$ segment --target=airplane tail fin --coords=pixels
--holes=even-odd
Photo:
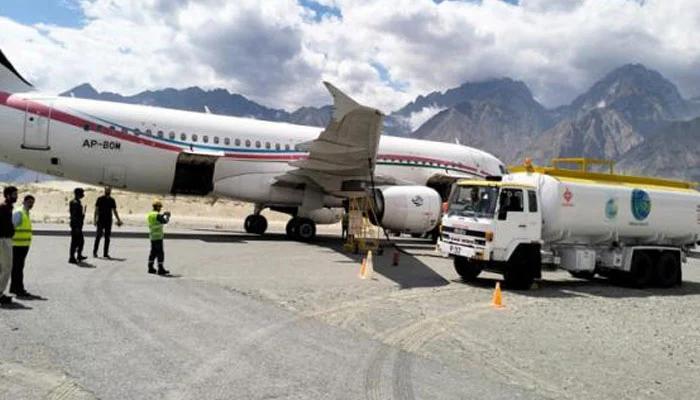
[[[25,92],[34,90],[33,86],[17,72],[17,71],[2,51],[0,49],[0,91],[2,91],[10,93]]]

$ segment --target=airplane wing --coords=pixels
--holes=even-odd
[[[309,154],[307,158],[289,163],[297,168],[277,178],[278,182],[296,184],[302,183],[316,185],[324,192],[343,196],[353,191],[348,184],[353,183],[368,182],[374,170],[382,124],[383,115],[379,110],[361,105],[329,83],[323,82],[334,99],[334,110],[331,120],[319,137],[309,143]]]

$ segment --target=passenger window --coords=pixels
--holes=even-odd
[[[271,145],[270,142],[266,142],[265,144],[265,148],[267,149],[271,149]]]
[[[146,135],[148,136],[152,136],[152,131],[149,129],[146,130]]]
[[[138,136],[142,133],[141,132],[138,128],[134,130],[134,134],[137,136]]]
[[[197,134],[193,134],[192,136],[192,140],[193,142],[197,142],[198,138]]]
[[[537,196],[535,191],[528,190],[528,204],[529,212],[536,212],[538,211],[537,202]]]
[[[186,141],[187,137],[185,133],[181,133],[180,137],[181,141]]]
[[[224,144],[228,146],[229,144],[230,146],[230,140],[229,138],[225,138],[224,140]]]
[[[204,135],[202,138],[204,143],[208,143],[208,136]]]
[[[241,144],[241,143],[240,139],[235,139],[234,144],[235,142],[235,146],[240,146]]]
[[[160,129],[157,133],[157,134],[159,138],[163,138],[164,134],[162,130],[161,132]]]
[[[250,140],[246,140],[245,142],[245,146],[248,147],[252,146],[251,145],[251,141]]]
[[[174,140],[176,135],[174,131],[171,131],[169,134],[169,139]]]
[[[262,147],[261,146],[261,142],[260,141],[256,141],[255,143],[255,147],[258,148]]]
[[[276,143],[275,145],[275,149],[279,151],[281,147],[279,143]]]
[[[219,137],[215,136],[213,139],[213,143],[215,144],[219,144]]]
[[[290,146],[289,144],[285,144],[285,150],[288,151],[290,150]]]

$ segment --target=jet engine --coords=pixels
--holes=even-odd
[[[313,210],[308,213],[307,217],[313,220],[317,224],[321,225],[330,224],[334,224],[340,222],[342,218],[344,211],[342,208],[331,208],[326,207],[314,210]]]
[[[377,221],[371,221],[376,225],[380,225],[387,229],[395,232],[412,233],[422,233],[430,231],[438,224],[441,214],[441,198],[438,192],[431,188],[424,186],[389,186],[375,189],[374,199]]]

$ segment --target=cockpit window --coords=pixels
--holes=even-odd
[[[497,204],[498,192],[498,188],[490,186],[458,186],[454,192],[450,200],[448,210],[448,215],[455,215],[472,217],[493,218]]]
[[[499,169],[502,175],[506,175],[507,174],[507,170],[504,165],[500,164],[499,167]]]

